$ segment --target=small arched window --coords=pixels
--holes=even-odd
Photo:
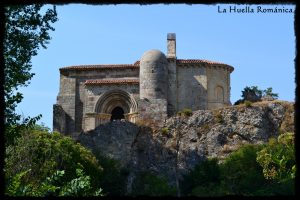
[[[219,86],[218,85],[215,89],[215,97],[216,101],[221,102],[225,101],[224,100],[224,91],[223,87]]]

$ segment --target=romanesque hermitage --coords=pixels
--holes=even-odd
[[[144,53],[141,58],[133,64],[103,65],[92,65],[72,66],[60,68],[60,86],[57,101],[53,108],[53,129],[62,133],[76,137],[80,132],[94,129],[99,125],[110,121],[123,119],[134,123],[138,119],[150,119],[159,122],[185,108],[196,110],[204,110],[222,107],[227,105],[231,105],[230,98],[230,74],[234,69],[232,66],[217,62],[198,59],[177,59],[176,54],[176,35],[170,32],[167,36],[167,55],[158,50],[150,50]]]

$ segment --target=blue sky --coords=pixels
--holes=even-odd
[[[261,90],[271,86],[274,92],[279,94],[279,99],[289,101],[295,101],[295,69],[294,64],[295,52],[294,13],[256,13],[257,5],[249,5],[254,9],[254,13],[229,13],[229,6],[235,6],[231,4],[202,5],[170,4],[171,5],[157,4],[144,6],[138,5],[115,5],[97,6],[82,4],[69,4],[57,7],[59,21],[54,24],[56,30],[50,34],[52,38],[47,49],[41,49],[36,57],[32,57],[33,71],[36,74],[28,87],[21,88],[24,98],[17,108],[17,112],[26,116],[35,116],[39,114],[44,115],[40,121],[52,129],[52,109],[59,91],[59,68],[66,66],[89,64],[130,64],[139,59],[145,51],[152,49],[158,49],[166,53],[166,41],[167,33],[176,33],[177,59],[203,59],[221,62],[232,65],[235,69],[231,75],[231,102],[233,103],[241,98],[241,92],[245,86],[258,86]],[[267,5],[260,5],[264,8],[295,8],[294,5]],[[227,9],[227,13],[218,13],[218,8]],[[234,5],[238,8],[245,8],[246,5]]]

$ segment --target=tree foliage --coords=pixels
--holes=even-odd
[[[217,161],[219,161],[216,158],[205,160],[196,165],[195,168],[183,177],[183,181],[181,181],[181,190],[185,196],[190,194],[204,196],[205,194],[209,195],[214,190],[209,189],[209,191],[205,191],[201,192],[200,190],[207,190],[203,188],[208,188],[209,185],[214,185],[219,184],[220,180],[220,170]]]
[[[260,145],[245,145],[235,152],[234,152],[227,158],[226,158],[225,162],[220,165],[221,177],[222,186],[226,188],[226,194],[235,195],[255,195],[256,191],[261,189],[267,183],[264,177],[262,172],[262,168],[256,161],[256,152],[260,150],[263,147]]]
[[[129,174],[129,170],[124,167],[122,167],[120,163],[117,161],[103,155],[99,151],[95,151],[94,154],[101,164],[102,169],[103,167],[103,171],[100,181],[99,179],[99,184],[105,193],[106,196],[123,196],[126,194],[126,190],[127,178]]]
[[[264,97],[270,97],[274,99],[276,99],[278,98],[278,94],[277,93],[273,93],[273,91],[272,87],[270,87],[264,90],[259,89],[258,86],[250,86],[252,87],[246,86],[242,91],[242,96],[241,94],[242,99],[240,99],[233,104],[236,105],[246,102],[245,101],[255,102],[260,101]]]
[[[280,135],[276,141],[276,139],[270,140],[267,146],[257,153],[257,160],[259,164],[263,167],[263,173],[266,179],[274,180],[278,182],[283,182],[290,179],[295,179],[296,169],[295,154],[294,137],[294,133],[286,133]]]
[[[134,196],[175,196],[176,194],[176,188],[170,186],[165,178],[157,176],[149,172],[141,172],[136,178],[133,183],[133,190],[131,195]]]
[[[55,7],[54,5],[52,9],[47,9],[42,15],[41,12],[42,4],[34,4],[32,5],[22,5],[5,7],[5,15],[6,19],[5,26],[5,30],[3,46],[4,64],[5,65],[4,72],[4,91],[5,107],[4,105],[5,121],[6,125],[16,124],[21,118],[21,116],[15,113],[15,109],[18,103],[20,103],[23,97],[21,93],[17,91],[21,86],[26,86],[29,84],[29,80],[33,77],[34,73],[30,72],[32,67],[31,58],[37,54],[37,52],[40,47],[46,48],[46,46],[50,41],[49,31],[55,31],[51,24],[57,21],[57,15]]]
[[[90,177],[85,175],[82,169],[78,168],[80,169],[76,169],[76,173],[77,177],[66,183],[60,181],[66,172],[63,169],[62,171],[58,170],[53,174],[36,187],[33,187],[31,183],[27,184],[22,183],[22,179],[30,170],[30,169],[19,173],[14,176],[8,187],[6,191],[6,195],[13,196],[33,196],[37,197],[56,196],[103,196],[102,189],[100,188],[93,192],[90,181]]]
[[[102,176],[102,168],[97,160],[91,152],[70,138],[55,132],[51,133],[31,128],[23,128],[22,136],[18,138],[15,145],[11,145],[6,148],[5,163],[4,169],[6,180],[8,185],[16,175],[25,171],[29,170],[22,178],[22,183],[25,185],[31,185],[33,189],[38,187],[48,176],[50,176],[58,170],[65,171],[65,173],[61,180],[65,183],[77,178],[76,171],[79,167],[83,169],[87,176],[91,177],[90,181],[91,187],[95,190],[99,187],[99,182]]]
[[[295,195],[295,176],[296,172],[294,142],[294,134],[290,133],[279,135],[278,139],[271,139],[269,143],[264,145],[245,145],[225,159],[223,163],[217,165],[217,160],[207,160],[200,163],[189,173],[185,175],[181,185],[181,189],[186,196],[216,196],[233,195],[252,196],[291,195]]]

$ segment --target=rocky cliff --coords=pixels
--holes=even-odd
[[[267,101],[265,102],[258,102],[248,106],[244,105],[232,106],[214,110],[204,110],[194,111],[191,116],[178,116],[167,119],[162,127],[158,127],[152,128],[145,126],[146,122],[140,122],[138,125],[122,121],[114,121],[107,124],[101,125],[94,130],[80,135],[79,140],[82,144],[94,150],[99,150],[103,154],[120,161],[122,165],[128,168],[131,172],[128,179],[129,186],[137,171],[150,171],[155,174],[167,177],[171,184],[175,183],[176,170],[179,177],[193,167],[202,160],[209,157],[218,157],[220,162],[232,152],[238,149],[241,145],[249,143],[266,143],[270,137],[276,137],[283,132],[294,132],[294,104],[289,102],[279,101]]]

